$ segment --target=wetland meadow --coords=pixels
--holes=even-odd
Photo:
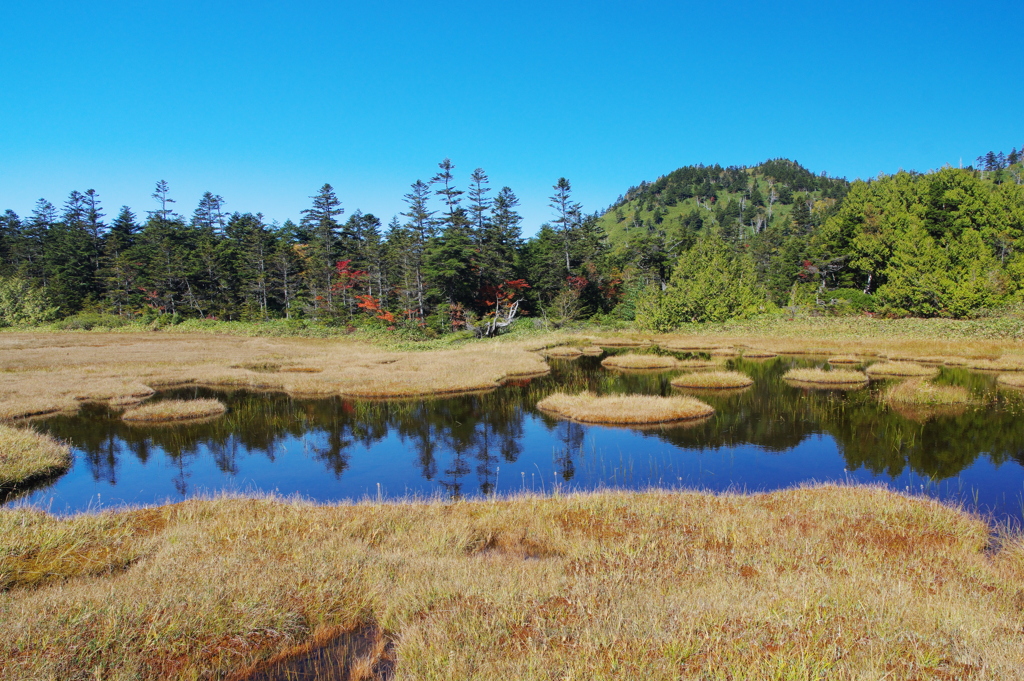
[[[52,458],[6,483],[0,518],[0,668],[5,678],[807,678],[1015,678],[1020,668],[1024,548],[1018,532],[1024,489],[1024,392],[1014,386],[1024,367],[1014,340],[931,337],[913,331],[872,337],[818,328],[813,343],[803,330],[658,336],[560,333],[412,351],[344,340],[87,333],[2,334],[4,436],[31,438]]]

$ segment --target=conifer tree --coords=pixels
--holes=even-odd
[[[410,282],[409,289],[415,302],[415,315],[422,320],[426,313],[426,283],[424,275],[425,256],[428,243],[435,233],[434,211],[429,210],[428,204],[430,193],[429,186],[418,179],[412,186],[411,192],[405,195],[405,200],[408,206],[407,212],[401,214],[408,219],[406,227],[409,231],[409,252],[405,262]]]
[[[313,201],[311,208],[304,210],[301,225],[306,232],[309,246],[305,255],[307,264],[306,279],[312,295],[314,309],[317,314],[331,314],[335,313],[334,294],[332,287],[338,255],[339,224],[337,220],[344,212],[331,184],[324,184],[318,193],[312,197]]]
[[[101,261],[100,278],[104,285],[108,304],[120,315],[127,314],[138,306],[139,292],[135,282],[138,274],[137,264],[131,252],[135,242],[135,237],[138,227],[135,216],[127,205],[122,207],[103,240],[103,253]]]

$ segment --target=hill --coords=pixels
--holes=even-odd
[[[847,193],[850,184],[846,179],[814,174],[794,160],[772,159],[754,166],[695,165],[681,167],[651,182],[645,181],[631,188],[602,215],[599,222],[613,251],[628,244],[632,237],[662,232],[670,243],[687,241],[687,233],[698,230],[711,220],[740,237],[756,234],[789,218],[796,204],[803,201],[812,215],[835,207]]]

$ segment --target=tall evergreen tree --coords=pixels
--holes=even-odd
[[[100,277],[105,289],[108,303],[118,314],[127,314],[139,306],[139,292],[136,283],[138,272],[138,264],[132,253],[138,227],[135,216],[127,205],[122,207],[103,240],[103,254],[101,262]]]
[[[554,221],[555,227],[561,234],[566,275],[572,274],[572,269],[570,257],[572,234],[578,220],[580,212],[579,204],[574,204],[571,199],[571,184],[566,178],[562,177],[553,186],[555,192],[550,198],[550,207],[555,210],[556,217]]]
[[[409,209],[401,215],[409,219],[406,225],[409,231],[409,251],[407,261],[407,268],[410,275],[410,282],[416,307],[415,312],[420,320],[426,315],[426,283],[423,270],[427,245],[435,232],[434,211],[429,210],[428,204],[430,193],[429,186],[418,179],[412,186],[411,192],[404,196]]]
[[[53,302],[61,307],[61,314],[78,312],[95,291],[96,275],[93,256],[94,246],[87,225],[87,213],[85,196],[77,191],[72,191],[64,207],[61,221],[52,223],[44,239],[44,269],[46,273],[48,292]]]
[[[337,220],[344,212],[332,186],[325,183],[316,195],[312,196],[313,202],[311,208],[304,210],[301,224],[307,235],[308,240],[306,280],[312,295],[314,311],[318,314],[333,314],[335,310],[333,285],[338,257],[339,224]]]

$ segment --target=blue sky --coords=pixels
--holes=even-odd
[[[795,158],[813,171],[854,178],[911,169],[923,171],[1024,144],[1024,2],[1003,0],[977,4],[940,0],[897,2],[519,2],[515,3],[337,2],[43,2],[4,2],[0,14],[0,206],[26,215],[40,196],[61,205],[71,190],[97,189],[109,216],[123,203],[144,215],[156,180],[167,179],[179,213],[189,214],[207,189],[225,197],[228,210],[262,212],[270,219],[296,218],[324,181],[334,185],[348,213],[358,208],[387,220],[404,208],[402,197],[415,179],[428,180],[443,157],[451,157],[463,187],[472,168],[484,167],[496,189],[509,184],[520,197],[527,235],[551,217],[547,198],[560,175],[569,178],[586,211],[605,207],[630,186],[690,163],[752,164],[773,156]]]

